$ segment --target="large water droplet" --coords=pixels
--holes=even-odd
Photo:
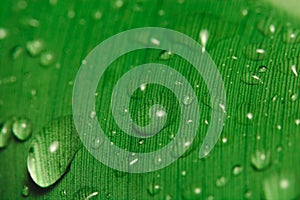
[[[254,154],[252,154],[251,159],[251,163],[254,169],[261,171],[261,170],[265,170],[266,168],[270,166],[270,152],[262,149],[260,150],[256,150]]]
[[[11,139],[11,134],[12,128],[11,130],[12,122],[9,120],[5,122],[0,124],[0,148],[4,148],[5,147],[9,144],[9,140]]]
[[[12,127],[12,131],[13,133],[19,140],[24,141],[28,139],[31,135],[32,131],[32,124],[28,119],[24,118],[18,118],[13,122]]]
[[[31,56],[37,56],[43,51],[44,47],[44,42],[42,40],[38,39],[37,40],[29,41],[27,42],[26,47],[27,50]]]
[[[27,161],[27,167],[30,175],[36,184],[42,187],[47,187],[53,184],[59,180],[66,172],[70,164],[76,153],[82,145],[80,141],[74,125],[72,116],[59,117],[61,118],[56,119],[42,129],[36,136],[33,140],[28,154]]]
[[[88,187],[83,187],[81,188],[73,194],[73,198],[71,199],[76,200],[82,200],[97,199],[99,198],[99,194],[98,190],[94,189],[96,188]]]

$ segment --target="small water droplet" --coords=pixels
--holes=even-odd
[[[160,41],[159,40],[155,38],[151,38],[150,40],[152,44],[157,45],[155,46],[159,46],[160,45]]]
[[[242,11],[242,15],[245,16],[249,15],[248,14],[248,10],[247,9],[243,9]]]
[[[0,40],[5,39],[7,37],[8,33],[8,31],[4,28],[0,27]]]
[[[240,165],[235,165],[232,169],[232,173],[235,177],[236,176],[240,175],[243,171],[243,167]]]
[[[73,123],[73,116],[65,116],[54,120],[43,128],[36,136],[33,140],[30,147],[27,159],[27,165],[28,171],[31,177],[36,184],[43,188],[48,187],[58,181],[66,172],[71,162],[81,145],[76,129]]]
[[[258,70],[259,73],[265,73],[267,71],[267,67],[263,65],[259,67]]]
[[[67,191],[64,189],[60,191],[61,198],[62,197],[66,197],[67,195]]]
[[[254,154],[252,154],[251,159],[251,163],[253,168],[259,171],[264,170],[270,166],[270,152],[262,149],[263,150],[256,150]]]
[[[37,19],[25,17],[26,18],[22,18],[20,22],[23,26],[31,27],[35,28],[40,26],[40,23]]]
[[[172,56],[173,55],[171,51],[168,51],[164,50],[160,53],[159,58],[162,60],[169,60]]]
[[[21,56],[24,51],[24,49],[23,48],[19,46],[15,46],[15,47],[11,49],[10,54],[11,58],[14,60],[15,60]]]
[[[102,12],[98,10],[94,12],[93,16],[95,20],[98,20],[102,18]]]
[[[44,42],[42,40],[38,39],[35,40],[26,42],[28,43],[26,43],[26,48],[29,54],[34,57],[34,56],[38,56],[44,49]]]
[[[300,119],[296,119],[295,122],[296,125],[300,125]]]
[[[53,53],[51,52],[45,52],[41,55],[40,59],[40,63],[41,65],[46,67],[54,63],[55,59],[55,57]]]
[[[245,191],[244,195],[245,199],[250,199],[252,196],[252,191],[248,190],[246,191]]]
[[[116,0],[114,5],[115,5],[116,8],[120,8],[123,7],[124,3],[123,0]]]
[[[267,16],[269,17],[263,19],[259,22],[257,28],[258,26],[259,31],[261,31],[264,35],[269,36],[271,36],[277,33],[282,29],[282,24],[277,20],[278,19],[271,16]]]
[[[185,105],[189,105],[193,103],[194,99],[194,98],[188,95],[184,95],[182,101],[183,104]]]
[[[30,193],[29,187],[25,185],[24,185],[22,190],[22,194],[24,197],[28,197]]]
[[[28,119],[24,118],[19,118],[15,120],[12,125],[12,131],[15,136],[20,140],[23,141],[27,140],[31,135],[32,131],[32,124]]]
[[[150,195],[153,196],[154,196],[160,193],[161,189],[161,186],[158,184],[154,182],[151,182],[149,185],[147,190]]]
[[[247,117],[250,121],[253,117],[253,114],[251,113],[247,113]]]
[[[67,15],[69,19],[73,19],[75,16],[75,11],[71,9],[72,10],[69,10]]]
[[[241,78],[242,82],[249,85],[258,85],[263,83],[263,81],[261,80],[259,76],[252,72],[248,72],[244,74],[243,74]]]
[[[245,55],[247,59],[253,60],[257,61],[255,60],[263,60],[267,58],[268,56],[267,51],[267,47],[263,45],[255,44],[251,44],[253,45],[246,46],[244,52]]]
[[[191,185],[190,185],[184,188],[184,190],[182,194],[182,198],[185,200],[202,199],[200,198],[202,191],[201,187],[199,187],[199,184],[193,184]]]
[[[8,145],[11,138],[12,127],[11,129],[12,124],[11,120],[7,120],[6,122],[2,123],[0,123],[0,148],[3,148],[7,146]]]
[[[277,65],[276,67],[284,74],[298,77],[299,76],[300,66],[300,57],[291,57],[286,59],[282,62]]]
[[[81,188],[73,194],[73,198],[71,199],[77,200],[81,200],[98,199],[99,197],[99,193],[97,189],[90,187],[86,186]]]
[[[219,187],[224,187],[226,185],[227,181],[227,179],[223,176],[219,177],[216,181],[216,186]]]
[[[289,27],[285,29],[283,33],[283,41],[288,44],[295,44],[300,42],[300,30]]]
[[[49,4],[53,6],[55,6],[57,4],[58,0],[49,0]]]
[[[281,172],[279,173],[274,173],[264,179],[263,184],[263,189],[265,197],[265,199],[270,200],[293,199],[297,199],[297,196],[298,198],[300,193],[299,189],[299,185],[297,177],[294,173],[290,172]]]
[[[205,52],[206,48],[206,45],[209,37],[209,33],[208,30],[204,29],[205,30],[201,30],[199,33],[199,37],[201,42],[202,48],[202,53]]]

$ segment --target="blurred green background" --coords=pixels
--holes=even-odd
[[[92,196],[96,199],[262,199],[300,199],[300,145],[300,78],[300,29],[299,14],[295,10],[300,3],[293,1],[287,1],[284,7],[270,1],[250,0],[207,1],[201,0],[111,0],[83,0],[73,1],[51,0],[2,0],[0,9],[0,122],[5,123],[11,116],[27,118],[33,129],[32,136],[24,142],[12,137],[7,147],[0,149],[0,199],[84,199]],[[74,80],[82,61],[94,47],[104,40],[115,34],[129,29],[148,26],[163,27],[179,31],[193,38],[201,44],[200,31],[207,30],[209,34],[206,49],[216,64],[224,81],[227,94],[226,122],[221,137],[213,150],[207,158],[198,160],[199,145],[204,137],[212,108],[208,92],[200,76],[195,73],[186,61],[175,55],[169,56],[162,52],[150,49],[132,52],[119,58],[109,68],[99,83],[96,96],[97,114],[100,123],[114,143],[122,147],[137,151],[144,151],[158,149],[172,139],[173,132],[176,128],[178,103],[167,90],[161,97],[158,87],[150,87],[146,94],[131,101],[131,110],[134,120],[141,124],[146,124],[148,119],[143,117],[152,103],[160,101],[167,106],[170,112],[169,126],[156,138],[143,141],[137,140],[128,140],[113,122],[108,105],[113,86],[122,75],[133,67],[145,63],[154,62],[170,65],[184,75],[190,82],[199,98],[201,117],[198,137],[186,154],[171,165],[159,171],[143,174],[129,174],[110,169],[96,160],[83,147],[79,150],[65,175],[52,186],[42,189],[31,180],[27,170],[27,155],[31,143],[43,126],[62,115],[72,114],[72,92]]]

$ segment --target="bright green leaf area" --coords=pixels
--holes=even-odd
[[[300,56],[300,23],[295,14],[290,16],[289,5],[283,9],[266,1],[244,0],[213,1],[195,0],[138,0],[134,1],[124,0],[109,1],[89,0],[68,1],[56,0],[45,1],[31,0],[2,0],[0,9],[0,122],[4,123],[10,117],[24,117],[31,121],[33,130],[31,138],[23,142],[13,137],[6,148],[0,149],[0,199],[83,199],[89,196],[98,199],[296,199],[300,197],[300,169]],[[225,84],[227,99],[225,125],[220,139],[208,157],[200,160],[197,155],[208,126],[211,112],[215,105],[210,105],[209,93],[201,76],[182,58],[176,55],[160,58],[163,52],[150,49],[131,52],[118,58],[106,71],[99,83],[96,97],[97,117],[106,134],[118,146],[137,152],[153,151],[169,143],[178,126],[180,115],[178,110],[180,102],[168,89],[155,85],[150,85],[146,92],[141,95],[138,90],[132,97],[130,107],[132,118],[137,124],[145,125],[149,122],[148,111],[151,105],[160,103],[164,105],[168,113],[167,125],[157,136],[141,141],[122,132],[115,123],[109,107],[112,89],[122,75],[135,66],[151,62],[169,65],[185,76],[198,96],[200,112],[200,125],[197,137],[188,151],[178,160],[164,169],[144,174],[131,174],[119,172],[104,165],[98,161],[83,147],[78,151],[65,175],[53,186],[43,189],[36,185],[29,176],[27,169],[27,157],[30,145],[33,139],[46,124],[61,116],[72,114],[72,92],[74,80],[82,61],[94,47],[104,40],[118,33],[129,29],[148,26],[163,27],[182,32],[200,43],[199,33],[203,30],[207,30],[209,34],[206,49],[216,64]]]

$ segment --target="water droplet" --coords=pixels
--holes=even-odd
[[[188,95],[184,95],[182,101],[183,104],[185,105],[189,105],[193,103],[194,99],[194,98]]]
[[[49,52],[45,52],[41,55],[40,59],[40,63],[41,65],[46,67],[54,63],[55,59],[55,57],[53,53]]]
[[[49,4],[53,6],[55,6],[56,5],[58,0],[49,0]]]
[[[98,149],[101,145],[103,141],[104,140],[102,140],[98,137],[94,139],[93,142],[92,146],[94,149]]]
[[[133,165],[138,162],[138,158],[135,158],[129,162],[129,165]]]
[[[38,56],[44,49],[44,42],[42,40],[38,39],[35,40],[26,42],[28,43],[26,43],[26,48],[28,52],[31,56]]]
[[[32,131],[32,124],[28,119],[24,118],[19,118],[15,120],[12,125],[12,131],[15,136],[20,140],[23,141],[27,140],[31,135]]]
[[[94,12],[93,16],[95,20],[98,20],[102,18],[102,12],[98,10]]]
[[[270,166],[270,152],[265,150],[256,150],[254,154],[251,157],[251,163],[253,168],[259,171],[264,170],[268,167]]]
[[[245,16],[249,15],[248,14],[248,10],[247,9],[243,9],[242,11],[242,15]]]
[[[223,137],[225,138],[222,138],[222,142],[223,144],[227,143],[227,138]]]
[[[283,41],[288,44],[295,44],[300,42],[300,30],[289,27],[285,29],[283,33]]]
[[[159,58],[162,60],[169,60],[172,56],[173,55],[171,51],[168,51],[164,50],[160,53]]]
[[[67,15],[68,15],[69,20],[70,19],[73,19],[75,16],[75,11],[73,10],[69,10]]]
[[[243,167],[240,165],[235,165],[232,169],[232,173],[235,177],[236,176],[240,175],[243,171]]]
[[[11,138],[11,133],[12,129],[11,128],[12,124],[11,120],[9,120],[5,122],[0,124],[0,148],[3,148],[7,146],[8,145]]]
[[[248,190],[244,193],[245,200],[246,199],[250,199],[252,196],[252,191]]]
[[[77,200],[81,200],[98,199],[99,197],[99,193],[97,189],[90,187],[86,186],[81,188],[73,194],[73,198],[72,199]]]
[[[70,164],[76,153],[80,149],[81,145],[76,129],[73,123],[73,116],[65,116],[54,120],[43,128],[36,136],[33,140],[30,147],[27,159],[27,167],[30,175],[34,182],[41,187],[48,187],[58,181],[66,172]]]
[[[274,173],[272,174],[268,177],[264,179],[263,184],[263,189],[265,197],[265,199],[270,200],[292,199],[297,199],[297,196],[298,198],[300,193],[299,189],[299,185],[297,177],[294,173],[290,172],[289,173],[285,172],[281,172],[279,173]]]
[[[216,181],[216,186],[218,187],[222,187],[226,185],[227,181],[225,177],[223,176],[219,177]]]
[[[184,157],[188,156],[192,152],[196,149],[192,147],[191,146],[192,142],[193,141],[187,138],[181,138],[181,139],[176,142],[176,143],[172,145],[172,151],[170,151],[170,156],[171,156],[175,158]],[[182,152],[186,152],[185,153],[181,155]]]
[[[251,44],[253,45],[246,46],[244,52],[245,55],[247,59],[253,60],[257,61],[255,60],[263,60],[267,58],[268,56],[267,51],[267,47],[263,45],[255,44]]]
[[[258,69],[258,72],[261,73],[265,73],[267,71],[267,67],[263,65],[264,66],[260,66]]]
[[[60,193],[61,197],[66,197],[67,196],[67,192],[64,188],[63,191],[62,189]]]
[[[185,187],[183,193],[182,192],[182,197],[184,200],[188,200],[201,199],[200,196],[201,196],[202,188],[195,184],[191,185],[193,186],[188,185],[190,186]]]
[[[166,194],[165,199],[166,200],[172,200],[173,198],[170,194]]]
[[[300,119],[296,119],[295,122],[296,125],[300,125]]]
[[[14,60],[15,60],[21,56],[24,51],[24,49],[23,48],[19,46],[15,46],[15,47],[11,49],[10,54],[11,58]]]
[[[277,65],[277,67],[282,73],[287,75],[294,76],[298,77],[299,76],[300,66],[300,57],[291,57],[286,59],[282,62]]]
[[[277,33],[282,29],[282,25],[276,18],[269,16],[268,17],[263,19],[259,22],[257,28],[258,26],[259,31],[261,31],[264,35],[269,36],[273,35]]]
[[[30,193],[29,187],[25,185],[24,185],[22,190],[22,194],[24,197],[28,197]]]
[[[123,0],[116,0],[114,5],[115,5],[116,8],[120,8],[123,7],[124,3]]]
[[[253,114],[251,113],[247,113],[247,117],[250,121],[253,117]]]
[[[157,45],[155,46],[159,46],[160,45],[160,41],[159,40],[155,38],[151,38],[150,40],[152,44]]]
[[[258,85],[263,83],[263,81],[261,80],[259,76],[252,72],[248,72],[244,74],[243,74],[241,78],[242,82],[249,85]]]
[[[37,19],[25,17],[26,18],[22,18],[20,22],[23,26],[31,27],[35,28],[40,26],[40,23]]]
[[[154,182],[150,183],[147,190],[150,195],[153,196],[157,195],[159,192],[160,194],[161,188],[162,187],[158,184]]]
[[[7,37],[8,33],[8,32],[5,28],[1,28],[0,26],[0,40],[5,39]]]
[[[204,29],[206,30],[201,30],[199,33],[199,37],[201,42],[202,48],[202,53],[205,52],[206,48],[206,45],[208,40],[209,34],[208,30]]]

